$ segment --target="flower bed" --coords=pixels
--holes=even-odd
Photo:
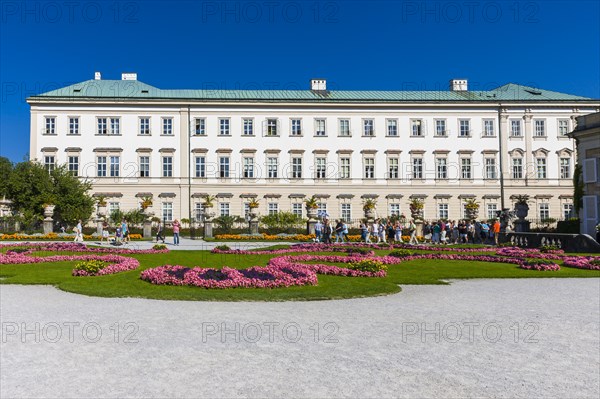
[[[0,249],[14,247],[23,248],[27,248],[29,253],[35,251],[51,251],[80,252],[99,253],[122,254],[142,254],[165,253],[169,252],[169,248],[139,250],[123,248],[89,247],[81,243],[56,242],[54,243],[22,243],[0,244]]]
[[[576,268],[581,269],[596,270],[600,270],[600,257],[587,256],[582,256],[578,257],[565,257],[563,261],[563,266]]]
[[[14,240],[18,241],[39,240],[73,240],[76,236],[72,234],[61,234],[53,233],[34,235],[30,235],[18,233],[14,233],[12,234],[0,234],[0,240]],[[134,240],[138,240],[142,239],[142,234],[131,234],[127,237]],[[100,238],[90,235],[83,235],[84,240],[91,240],[98,239]]]
[[[533,260],[528,260],[524,262],[520,265],[520,268],[528,270],[547,271],[556,271],[560,270],[560,266],[557,264],[549,260],[539,259],[535,259]]]
[[[215,239],[219,240],[238,241],[254,241],[258,240],[265,241],[309,241],[315,238],[314,234],[306,235],[308,234],[300,234],[280,236],[281,235],[271,235],[264,233],[257,235],[230,234],[224,234],[216,235]]]

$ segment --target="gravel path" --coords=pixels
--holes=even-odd
[[[0,286],[0,316],[2,324],[0,351],[0,398],[29,397],[93,398],[238,397],[455,397],[570,397],[597,398],[600,394],[600,279],[500,279],[457,281],[448,286],[404,286],[401,294],[365,299],[314,302],[259,303],[217,303],[95,298],[75,295],[44,286]]]

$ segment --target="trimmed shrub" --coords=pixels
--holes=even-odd
[[[386,271],[388,267],[381,262],[376,260],[371,259],[367,259],[358,262],[350,263],[348,267],[350,269],[365,272],[376,273],[380,271]]]
[[[78,262],[75,266],[75,270],[79,270],[84,271],[91,274],[95,274],[97,273],[108,265],[108,263],[102,261],[96,260],[88,260],[86,261]]]
[[[406,249],[398,249],[389,253],[388,256],[397,257],[399,258],[411,256],[415,254],[414,252]]]

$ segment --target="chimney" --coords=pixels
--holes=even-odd
[[[122,73],[122,80],[137,80],[137,73]]]
[[[101,73],[99,72],[95,72],[94,79],[97,80],[101,80]]]
[[[468,91],[468,81],[465,79],[453,79],[451,80],[450,81],[450,90],[453,91]]]
[[[327,90],[326,85],[326,80],[324,79],[311,79],[311,90],[314,91],[325,91]]]

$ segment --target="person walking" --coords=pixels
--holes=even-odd
[[[179,233],[180,235],[180,229],[181,225],[177,218],[175,219],[173,223],[173,231],[174,241],[174,245],[179,246],[180,240]]]
[[[482,244],[486,244],[489,234],[489,230],[490,230],[489,226],[486,222],[482,222],[484,223],[481,223],[481,236]]]
[[[82,221],[81,218],[78,222],[77,226],[75,228],[75,237],[74,242],[82,242],[84,241],[83,237],[82,226]]]
[[[121,228],[122,241],[125,243],[125,242],[129,242],[129,234],[128,225],[125,219],[122,219]]]
[[[319,219],[315,225],[315,241],[317,242],[321,242],[322,238],[323,230],[323,225],[321,221]]]
[[[396,235],[395,229],[394,225],[390,222],[388,221],[386,228],[387,230],[387,235],[388,241],[390,244],[394,243]]]
[[[105,220],[102,224],[101,236],[100,243],[101,243],[101,245],[105,238],[106,240],[107,244],[108,243],[109,235],[108,227],[109,227],[107,222]]]
[[[400,222],[398,221],[397,220],[394,227],[395,233],[395,235],[394,240],[398,243],[403,243],[402,234],[402,226]]]
[[[368,239],[369,232],[367,227],[365,223],[361,223],[360,225],[361,237],[361,241],[366,243],[370,242],[369,237]]]
[[[380,241],[379,230],[379,226],[378,219],[376,219],[372,225],[372,235],[377,238],[377,243],[381,242]]]
[[[500,226],[501,228],[500,221],[498,220],[496,220],[493,225],[492,227],[492,231],[494,236],[495,245],[498,246],[499,244]]]
[[[336,240],[335,243],[340,243],[338,242],[344,243],[343,232],[343,224],[341,220],[338,220],[338,221],[335,227]]]
[[[435,244],[440,244],[441,225],[440,227],[441,220],[437,223],[434,223],[432,230],[432,243]]]
[[[409,224],[410,237],[409,244],[412,245],[418,245],[418,241],[416,237],[416,225],[414,222],[414,220],[411,220]]]
[[[158,222],[156,238],[156,242],[158,243],[159,239],[162,240],[163,245],[165,243],[165,239],[163,235],[163,226],[160,220]]]

